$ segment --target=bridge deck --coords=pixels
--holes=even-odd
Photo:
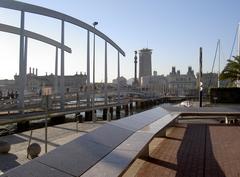
[[[240,139],[239,141],[240,133],[240,127],[238,126],[215,125],[197,124],[178,124],[173,129],[171,133],[164,138],[156,148],[152,152],[149,158],[143,159],[138,159],[123,176],[133,176],[133,175],[141,177],[145,176],[149,177],[154,176],[170,177],[171,176],[192,176],[190,177],[199,176],[206,176],[210,177],[215,176],[227,176],[231,177],[240,176]]]

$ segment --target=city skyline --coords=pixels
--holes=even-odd
[[[222,40],[223,55],[221,63],[221,69],[223,68],[229,55],[239,18],[237,12],[237,8],[240,3],[236,1],[200,1],[202,2],[185,1],[182,3],[175,1],[166,2],[144,1],[128,1],[114,2],[110,0],[80,2],[82,1],[69,1],[58,3],[55,0],[50,2],[45,0],[38,1],[30,0],[22,0],[25,2],[57,10],[77,18],[91,25],[95,20],[100,23],[95,27],[103,32],[121,47],[126,53],[126,57],[121,57],[121,76],[128,78],[134,78],[134,51],[147,47],[153,49],[152,58],[152,71],[156,70],[160,74],[167,75],[173,66],[175,66],[184,73],[187,71],[188,66],[192,66],[195,72],[198,72],[198,60],[199,46],[203,47],[203,72],[210,72],[212,65],[215,50],[218,38]],[[66,61],[65,74],[72,75],[76,73],[86,72],[86,30],[81,29],[74,27],[70,24],[66,24],[66,45],[72,48],[73,54],[65,54]],[[0,32],[0,39],[4,45],[0,45],[0,57],[3,62],[0,67],[1,72],[0,79],[13,79],[14,74],[18,73],[19,47],[19,36],[6,33]],[[28,67],[38,68],[40,76],[46,73],[54,73],[54,68],[55,48],[33,40],[29,40],[28,59],[29,60]],[[58,20],[27,13],[26,16],[26,29],[48,36],[60,42],[60,23]],[[104,41],[96,38],[96,81],[104,80]],[[3,23],[19,27],[20,21],[20,14],[18,11],[8,10],[0,8],[0,23]],[[117,77],[117,53],[109,46],[108,65],[108,82]],[[91,61],[92,59],[92,45],[93,35],[91,35]],[[92,81],[92,71],[90,76]],[[216,65],[214,70],[217,71]]]

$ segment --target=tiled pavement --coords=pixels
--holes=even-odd
[[[224,176],[235,177],[240,177],[240,127],[236,126],[222,125],[218,124],[214,125],[208,124],[178,124],[172,131],[152,152],[149,158],[138,160],[136,161],[141,165],[135,174],[129,174],[132,176],[134,175],[138,177],[169,177],[173,176],[182,177],[220,177]]]
[[[10,143],[11,144],[11,148],[10,153],[6,154],[0,154],[0,174],[29,161],[29,159],[27,159],[27,153],[26,149],[27,149],[30,132],[31,131],[27,131],[21,133],[5,136],[0,137],[0,141],[6,141]],[[84,134],[93,130],[101,126],[106,122],[104,121],[100,122],[93,123],[91,122],[79,123],[78,126],[79,132],[76,132],[76,123],[74,122],[48,127],[48,152],[54,149],[59,146],[69,142],[80,136],[84,135]],[[44,145],[45,131],[44,127],[39,129],[35,129],[33,132],[32,143],[36,143],[40,144],[42,150],[41,151],[40,155],[44,155]]]

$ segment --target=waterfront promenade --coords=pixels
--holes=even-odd
[[[103,125],[106,121],[99,121],[95,123],[87,122],[78,124],[78,133],[76,130],[76,123],[74,122],[67,123],[48,127],[48,152],[81,136]],[[0,141],[6,141],[11,144],[11,148],[10,153],[6,154],[0,154],[0,174],[20,165],[24,164],[29,161],[30,161],[27,157],[27,152],[28,142],[30,135],[30,130],[25,132],[19,133],[11,135],[5,136],[0,137]],[[41,147],[41,151],[40,156],[44,154],[45,129],[43,128],[33,130],[33,134],[31,143],[38,143]]]
[[[27,142],[30,132],[13,135],[15,139],[9,135],[9,139],[17,143],[12,142],[13,147],[9,154],[3,160],[7,162],[1,169],[6,172],[5,176],[11,176],[17,174],[24,176],[44,175],[45,170],[41,170],[36,173],[31,167],[31,165],[43,164],[50,169],[56,169],[60,171],[64,171],[63,175],[67,176],[71,171],[71,176],[122,176],[126,177],[135,176],[179,176],[210,176],[224,176],[237,177],[240,173],[240,152],[239,148],[240,142],[239,138],[240,134],[239,119],[240,112],[237,105],[231,106],[219,106],[198,108],[194,106],[189,108],[185,107],[178,107],[166,104],[156,108],[125,118],[116,121],[108,122],[103,126],[104,121],[95,123],[89,122],[79,124],[79,132],[76,133],[76,123],[69,123],[49,128],[49,151],[65,143],[67,144],[62,146],[46,155],[36,159],[20,167],[9,172],[6,171],[28,161],[26,157],[26,152]],[[40,129],[33,132],[34,140],[41,144],[44,152],[44,129]],[[104,153],[103,149],[98,147],[105,147],[109,149],[106,153],[99,157],[98,153]],[[119,155],[115,158],[118,151],[126,153]],[[98,127],[97,131],[89,132]],[[27,169],[32,172],[22,172]],[[73,143],[67,143],[74,139]],[[74,153],[66,151],[70,149]],[[85,135],[79,139],[80,135]],[[54,176],[55,172],[49,176]],[[147,148],[145,147],[149,147],[149,154]],[[87,145],[91,142],[91,146]],[[84,156],[87,152],[88,156]]]

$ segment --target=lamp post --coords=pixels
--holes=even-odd
[[[202,77],[202,47],[200,47],[199,62],[199,107],[202,107],[202,102],[203,92],[202,94],[203,90]]]
[[[94,32],[93,41],[93,90],[92,103],[92,107],[94,108],[95,100],[95,34]],[[95,110],[93,109],[93,120],[95,123],[96,119]],[[98,22],[94,21],[96,22],[93,22],[93,26],[95,29],[97,24],[98,26]]]

